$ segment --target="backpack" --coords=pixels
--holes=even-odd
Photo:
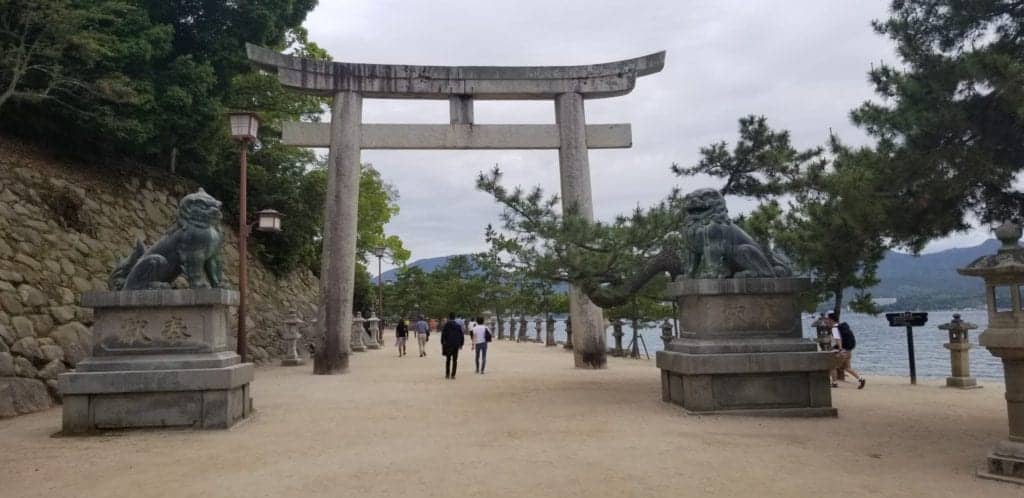
[[[856,341],[855,336],[851,328],[846,322],[843,322],[838,325],[838,329],[840,334],[842,347],[844,350],[851,351],[856,348]]]
[[[487,342],[491,342],[492,340],[492,335],[489,329],[485,329],[485,341]]]

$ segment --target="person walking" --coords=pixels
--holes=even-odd
[[[396,326],[396,344],[400,357],[406,355],[406,343],[408,335],[408,326],[404,318],[400,318]]]
[[[419,350],[419,356],[422,357],[426,356],[425,346],[428,339],[429,339],[430,327],[428,323],[424,318],[423,315],[419,315],[417,321],[414,325],[414,329],[416,333]]]
[[[838,382],[839,372],[844,371],[851,374],[858,382],[858,389],[863,389],[866,384],[866,380],[857,373],[852,367],[852,351],[856,345],[855,339],[852,330],[846,322],[839,323],[835,314],[831,311],[827,317],[831,326],[833,347],[836,355],[836,368],[832,370],[832,383],[831,387],[835,388],[839,387]]]
[[[477,374],[483,374],[486,366],[486,359],[488,344],[492,338],[491,333],[487,327],[483,323],[483,319],[479,317],[473,323],[477,324],[472,329],[473,348],[475,352],[475,365]]]
[[[442,329],[441,338],[442,354],[446,357],[445,366],[445,379],[455,379],[457,368],[458,353],[464,344],[464,333],[462,328],[455,319],[454,313],[450,313],[449,318]]]

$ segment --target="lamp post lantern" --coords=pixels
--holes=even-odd
[[[378,314],[382,320],[384,316],[383,302],[382,259],[386,252],[386,246],[377,246],[372,249],[372,253],[377,257],[378,261]]]
[[[239,212],[239,266],[238,289],[239,293],[237,347],[237,353],[241,358],[241,362],[247,362],[247,332],[246,328],[247,306],[247,245],[250,229],[247,210],[247,154],[249,145],[257,140],[259,120],[256,114],[249,112],[234,112],[229,114],[230,131],[232,138],[240,143]],[[261,231],[272,232],[280,231],[282,213],[269,209],[257,212],[256,228]]]

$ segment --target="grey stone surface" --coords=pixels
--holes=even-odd
[[[93,303],[104,303],[95,307],[96,323],[93,329],[95,347],[92,356],[78,363],[78,371],[62,373],[56,364],[46,365],[46,376],[59,378],[59,389],[65,400],[63,427],[65,433],[72,434],[115,428],[170,427],[225,428],[247,415],[250,408],[248,387],[254,376],[254,364],[240,362],[237,354],[227,349],[226,332],[229,308],[237,297],[233,292],[216,290],[167,291],[165,296],[154,295],[152,291],[139,291],[95,294]],[[76,334],[76,330],[69,328],[69,334]],[[157,307],[152,303],[166,303]]]
[[[53,404],[45,384],[39,380],[13,377],[0,377],[0,419],[47,409]]]
[[[528,149],[532,150],[559,149],[559,132],[556,125],[530,124],[501,125],[497,124],[474,125],[464,124],[441,125],[420,124],[361,124],[361,149],[368,150],[483,150],[489,149],[506,150]],[[326,123],[287,122],[283,124],[282,141],[287,145],[306,147],[329,147],[330,125]],[[585,129],[588,149],[630,148],[632,144],[630,124],[590,124]]]
[[[73,367],[83,360],[88,357],[92,347],[91,333],[87,327],[77,322],[73,322],[58,327],[49,335],[62,350],[66,361]]]
[[[964,268],[957,269],[960,274],[984,278],[985,283],[988,313],[988,327],[979,337],[979,344],[1003,362],[1008,423],[1008,439],[998,443],[986,460],[986,465],[977,473],[981,477],[1024,484],[1024,399],[1024,304],[1017,289],[1024,284],[1024,247],[1020,247],[1021,227],[1014,222],[1007,222],[994,230],[1002,245],[996,254],[981,257]],[[1011,291],[1012,305],[1007,309],[996,308],[995,299],[997,286]],[[951,339],[954,332],[950,326]]]
[[[237,291],[225,289],[184,289],[174,290],[167,289],[163,290],[142,290],[120,291],[92,292],[82,293],[82,305],[94,308],[105,308],[109,307],[126,308],[181,307],[185,306],[212,305],[237,306],[239,299]]]
[[[585,94],[589,98],[613,97],[629,93],[635,85],[636,78],[658,72],[663,68],[665,52],[660,52],[637,58],[596,65],[548,67],[477,67],[362,64],[304,59],[279,53],[256,45],[246,44],[249,61],[266,70],[276,72],[281,83],[308,93],[327,95],[345,91],[360,92],[367,98],[382,97],[394,98],[407,97],[441,99],[446,100],[453,96],[465,96],[480,99],[550,99],[565,93]]]
[[[19,377],[32,378],[38,377],[38,369],[34,366],[30,360],[20,356],[15,356],[14,359],[15,375]]]
[[[593,220],[589,158],[587,148],[585,124],[584,99],[582,93],[560,93],[555,98],[555,114],[560,136],[559,161],[563,210],[574,209],[578,215],[588,220]],[[573,333],[571,337],[575,366],[579,368],[605,368],[607,363],[606,340],[603,313],[582,290],[573,285],[569,287],[570,314],[573,325]]]
[[[11,323],[18,339],[35,336],[34,326],[31,320],[24,316],[16,316],[11,319]]]
[[[49,380],[56,380],[60,374],[65,373],[67,370],[62,360],[53,360],[48,363],[42,368],[39,370],[38,375],[40,379]]]
[[[10,328],[3,324],[0,324],[0,341],[3,341],[7,346],[11,346],[18,338],[15,332]]]
[[[34,362],[39,362],[44,361],[44,355],[39,345],[38,340],[34,337],[27,337],[20,339],[11,346],[11,352],[26,358]]]
[[[10,353],[6,352],[0,352],[0,377],[12,377],[16,375],[15,373],[14,358]]]
[[[668,292],[677,297],[680,337],[671,340],[666,349],[656,354],[656,365],[662,370],[662,396],[664,401],[681,405],[689,414],[733,414],[779,416],[835,416],[838,412],[832,407],[828,372],[834,364],[832,353],[818,351],[815,342],[801,337],[797,293],[809,283],[801,279],[731,279],[678,282]]]

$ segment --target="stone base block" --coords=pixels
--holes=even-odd
[[[837,416],[837,410],[831,406],[831,394],[828,370],[835,361],[830,353],[810,352],[784,352],[729,354],[691,354],[672,351],[659,351],[655,362],[662,372],[662,399],[683,407],[689,414],[722,414],[772,416]]]
[[[71,435],[114,429],[171,428],[227,429],[253,412],[249,386],[255,374],[252,363],[239,364],[236,360],[232,365],[213,368],[144,369],[120,371],[97,368],[91,371],[66,373],[59,376],[60,387],[64,397],[63,414],[63,433]]]
[[[964,389],[973,389],[980,388],[983,386],[977,385],[976,379],[972,377],[946,377],[946,386],[949,387]]]
[[[986,460],[986,466],[977,471],[978,477],[1024,485],[1024,459],[999,455],[993,452],[989,454]]]

